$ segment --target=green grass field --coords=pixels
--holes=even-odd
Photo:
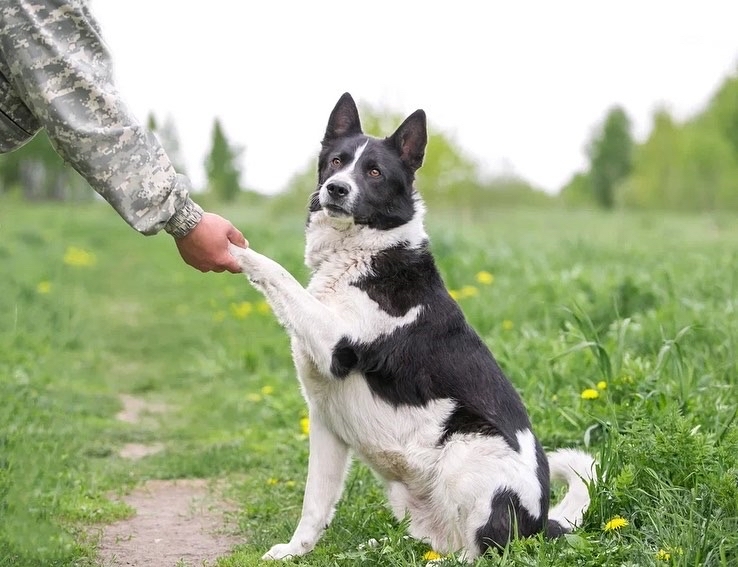
[[[292,367],[287,337],[246,279],[228,274],[201,274],[183,265],[168,236],[146,238],[133,233],[105,204],[29,205],[5,198],[0,205],[0,566],[95,566],[97,541],[85,535],[90,527],[128,516],[132,510],[110,498],[148,479],[203,478],[222,481],[236,507],[237,528],[245,543],[217,564],[222,567],[252,566],[272,544],[287,541],[298,519],[307,462],[307,441],[300,424],[306,414]],[[604,478],[592,491],[592,504],[579,531],[559,540],[528,539],[477,561],[484,566],[738,565],[738,352],[738,217],[516,210],[436,211],[428,213],[427,228],[446,283],[523,397],[544,447],[587,447],[597,458]],[[386,508],[381,488],[363,464],[354,467],[334,521],[313,553],[295,562],[305,566],[422,565],[427,546],[407,539]],[[276,211],[268,204],[219,209],[246,233],[254,248],[280,261],[302,281],[308,280],[302,262],[304,209]],[[166,404],[169,410],[159,423],[126,424],[115,419],[123,392]],[[125,442],[164,442],[165,451],[134,463],[116,456]],[[373,537],[381,541],[377,547],[361,546]]]

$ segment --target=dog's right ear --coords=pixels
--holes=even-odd
[[[331,113],[322,143],[323,145],[340,137],[361,134],[362,132],[358,111],[355,103],[350,94],[346,92],[341,97]]]

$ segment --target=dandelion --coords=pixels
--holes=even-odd
[[[607,382],[605,381],[599,381],[596,386],[598,390],[603,390],[607,389]]]
[[[453,300],[457,301],[462,298],[461,297],[460,292],[457,290],[451,289],[447,291]]]
[[[274,486],[278,484],[278,479],[274,478],[271,478],[267,479],[267,484],[270,486]]]
[[[290,488],[292,488],[296,486],[296,482],[293,480],[289,480],[285,482],[285,485]]]
[[[428,561],[434,561],[439,560],[443,557],[437,552],[432,550],[426,552],[423,556],[423,560]]]
[[[309,419],[308,417],[304,417],[300,419],[300,427],[301,431],[304,435],[308,435],[309,434],[310,426]]]
[[[600,395],[597,389],[588,388],[584,390],[583,390],[581,394],[581,398],[585,400],[593,400],[598,399]]]
[[[509,320],[510,319],[506,319],[502,321],[502,329],[505,331],[509,331],[513,329],[514,325],[513,321]]]
[[[475,277],[477,283],[484,285],[490,285],[494,283],[494,276],[489,272],[484,270],[477,273]]]
[[[262,315],[266,315],[270,313],[271,309],[269,305],[266,301],[261,301],[257,303],[256,308],[257,312]]]
[[[89,267],[95,265],[96,261],[96,258],[94,254],[81,248],[69,246],[66,251],[63,258],[63,262],[68,265],[76,267]]]
[[[253,309],[253,305],[247,301],[237,303],[231,303],[230,308],[233,316],[238,319],[245,319],[251,313]]]
[[[248,401],[256,403],[262,400],[262,396],[260,394],[256,393],[250,393],[245,396]]]
[[[476,286],[466,285],[461,288],[460,293],[463,299],[464,298],[477,296],[479,292]]]
[[[42,281],[37,284],[36,289],[37,293],[42,294],[49,294],[51,291],[51,282],[47,281]]]
[[[628,521],[620,516],[614,516],[604,525],[603,530],[607,532],[612,531],[618,530],[625,527],[629,525]]]
[[[656,554],[656,559],[658,560],[665,561],[669,561],[671,557],[671,555],[669,552],[662,549],[661,550],[660,548]]]
[[[265,396],[271,395],[274,391],[274,387],[270,385],[266,385],[261,388],[261,394]]]

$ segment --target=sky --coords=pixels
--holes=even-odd
[[[142,122],[152,113],[160,123],[169,118],[175,122],[187,173],[197,187],[204,184],[204,159],[210,147],[213,122],[218,117],[230,142],[243,148],[242,164],[245,186],[269,194],[283,189],[291,177],[313,163],[331,110],[343,92],[350,92],[361,108],[386,109],[401,116],[423,107],[432,128],[447,134],[487,175],[517,174],[543,190],[556,192],[586,164],[585,146],[611,106],[621,105],[631,118],[636,139],[644,140],[650,130],[654,110],[665,107],[682,120],[703,109],[724,78],[738,70],[738,0],[625,0],[617,1],[579,0],[456,0],[268,1],[210,0],[200,3],[170,0],[90,0],[112,54],[118,87],[131,110]]]

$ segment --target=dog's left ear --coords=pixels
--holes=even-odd
[[[395,148],[398,152],[403,162],[414,172],[421,167],[423,161],[427,139],[426,116],[424,110],[417,110],[405,119],[405,120],[388,140]]]
[[[322,143],[324,145],[339,137],[348,136],[362,133],[359,115],[356,105],[350,94],[346,92],[341,97],[331,113]]]

